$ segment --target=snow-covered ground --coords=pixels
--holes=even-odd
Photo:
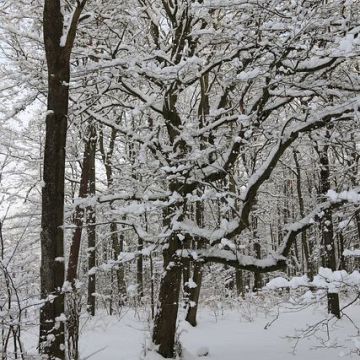
[[[243,303],[239,302],[231,308],[202,308],[198,318],[198,325],[195,329],[182,320],[184,315],[180,315],[178,330],[180,341],[182,345],[184,360],[204,359],[219,360],[236,360],[240,359],[263,360],[318,360],[322,359],[333,360],[342,358],[349,359],[358,359],[360,355],[360,333],[356,327],[360,325],[360,303],[355,304],[345,310],[346,315],[340,320],[332,320],[327,328],[325,321],[318,326],[316,332],[310,334],[299,341],[295,347],[296,341],[293,337],[304,333],[300,330],[309,330],[309,326],[327,318],[326,304],[316,304],[301,310],[297,310],[284,302],[280,307],[276,306],[271,310],[260,310],[259,306],[262,302],[258,300],[256,305],[248,301]],[[103,313],[91,319],[87,317],[82,324],[80,343],[81,359],[102,360],[138,360],[144,358],[144,349],[148,349],[150,345],[150,325],[147,311],[136,311],[126,308],[120,316],[110,316]],[[28,343],[36,344],[37,330],[26,333]],[[152,352],[147,351],[146,360],[157,360],[161,358]],[[207,357],[198,356],[208,352]],[[330,336],[328,340],[328,329]]]
[[[265,330],[266,325],[276,318],[276,310],[266,314],[262,312],[254,313],[254,309],[248,306],[225,311],[205,309],[200,312],[198,327],[193,328],[181,320],[179,326],[180,337],[186,360],[198,359],[201,354],[208,352],[207,358],[214,360],[231,360],[244,359],[263,360],[296,359],[317,360],[321,359],[358,358],[359,354],[349,352],[360,345],[360,338],[358,331],[354,325],[360,325],[360,305],[354,305],[347,312],[353,323],[345,316],[341,321],[333,321],[329,323],[330,340],[328,340],[326,323],[320,325],[317,332],[303,339],[294,347],[296,340],[290,338],[298,334],[297,330],[306,329],[311,325],[327,317],[324,305],[316,305],[301,311],[290,310],[285,306],[281,307],[279,317]],[[131,310],[123,314],[122,318],[103,316],[88,321],[84,326],[81,341],[81,359],[89,358],[93,360],[138,360],[143,350],[149,343],[149,323],[144,320],[145,314],[135,313]],[[147,354],[147,359],[155,359],[159,357]]]

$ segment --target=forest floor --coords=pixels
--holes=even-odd
[[[179,339],[182,345],[183,360],[205,359],[218,360],[239,360],[243,359],[262,360],[304,360],[333,360],[342,358],[349,359],[358,359],[360,355],[360,332],[356,326],[360,326],[360,306],[359,302],[345,310],[346,315],[340,320],[334,319],[327,321],[326,303],[318,303],[301,309],[295,306],[284,303],[269,310],[247,301],[243,303],[239,302],[235,306],[219,307],[208,307],[201,310],[198,319],[198,326],[193,328],[181,319],[178,328]],[[81,360],[103,360],[157,360],[161,358],[150,350],[144,357],[144,349],[149,349],[150,339],[150,328],[147,311],[124,309],[120,315],[112,316],[101,314],[92,319],[87,318],[83,321],[80,340]],[[318,324],[314,332],[310,326]]]
[[[211,307],[200,310],[198,325],[195,329],[182,320],[179,324],[178,331],[183,350],[184,360],[198,359],[200,355],[208,352],[208,356],[199,358],[215,360],[232,360],[243,359],[262,360],[297,359],[316,360],[325,359],[330,360],[342,358],[359,358],[359,354],[353,351],[360,348],[360,335],[356,326],[360,326],[360,303],[349,308],[345,312],[349,318],[345,316],[340,320],[332,320],[327,324],[326,304],[320,303],[312,305],[303,309],[285,303],[270,310],[261,309],[255,304],[239,302],[236,306],[224,309]],[[149,343],[149,322],[145,320],[147,314],[130,310],[121,315],[120,320],[113,317],[98,317],[86,323],[83,332],[81,343],[82,358],[92,355],[91,360],[138,360],[144,349]],[[312,330],[308,327],[322,321],[314,332],[310,331],[307,337],[303,330]],[[150,353],[146,358],[151,360],[159,357]],[[304,337],[297,342],[296,336]]]

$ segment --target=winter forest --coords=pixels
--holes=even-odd
[[[360,0],[0,0],[0,360],[113,360],[208,359],[216,360],[359,359],[360,351]]]

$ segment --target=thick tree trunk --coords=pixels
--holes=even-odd
[[[194,287],[185,289],[188,293],[188,305],[186,319],[194,328],[197,324],[197,315],[202,279],[202,264],[199,262],[194,262],[193,267],[193,282],[197,285]],[[202,129],[207,123],[210,110],[209,97],[209,75],[206,74],[200,78],[200,101],[198,109],[199,128]],[[196,224],[201,228],[204,224],[204,210],[203,205],[198,201],[195,206],[195,218]],[[192,245],[198,249],[202,249],[202,245],[198,238],[194,240]],[[211,134],[210,138],[204,137],[200,137],[200,142],[211,142]],[[188,261],[188,268],[189,273],[187,277],[190,278],[190,268],[191,264],[189,259]],[[200,148],[203,148],[203,144],[200,143]]]
[[[199,300],[202,281],[202,262],[194,262],[193,269],[193,281],[197,286],[189,289],[188,307],[186,316],[186,320],[193,326],[197,326],[197,315]],[[195,218],[196,222],[199,227],[203,226],[204,220],[203,207],[201,203],[196,203],[195,210]],[[197,249],[202,249],[201,243],[198,238],[194,243],[194,244]]]
[[[323,266],[332,270],[333,271],[337,270],[336,263],[336,258],[333,226],[332,217],[332,210],[325,210],[325,213],[322,219],[322,244],[323,248],[322,261]],[[330,167],[328,153],[328,145],[325,145],[324,148],[318,151],[320,159],[320,192],[325,195],[330,189]],[[327,297],[328,299],[328,312],[339,318],[341,317],[340,313],[339,298],[338,293],[328,293]]]
[[[200,292],[202,281],[202,264],[199,262],[194,262],[193,271],[193,278],[192,276],[193,281],[196,285],[196,287],[193,287],[189,289],[189,296],[188,309],[186,317],[186,321],[190,323],[194,328],[197,324],[197,313],[199,300]]]
[[[62,290],[64,279],[64,239],[62,226],[64,218],[64,188],[65,154],[67,126],[70,72],[70,56],[76,33],[77,24],[86,0],[78,1],[64,44],[62,40],[64,23],[61,0],[45,0],[43,15],[43,33],[48,72],[48,90],[46,124],[46,134],[44,156],[42,202],[41,231],[41,259],[40,278],[41,296],[45,301],[40,311],[40,328],[39,349],[41,354],[48,359],[65,359],[65,343],[63,315],[64,311],[64,294]]]
[[[235,277],[236,285],[237,295],[243,297],[241,298],[245,298],[245,289],[243,277],[243,271],[240,269],[236,269],[235,272]]]
[[[161,280],[158,306],[154,322],[153,337],[153,341],[155,345],[158,345],[158,351],[163,357],[168,358],[174,357],[175,338],[179,296],[181,284],[181,261],[176,257],[176,252],[180,247],[179,241],[175,232],[171,237],[168,248],[164,250],[164,272]]]
[[[53,43],[60,44],[63,28],[63,18],[61,14],[59,1],[45,1],[44,16],[44,37],[48,69],[48,98],[46,122],[46,134],[44,154],[42,202],[41,233],[41,267],[40,271],[41,283],[41,297],[45,302],[40,311],[40,352],[50,359],[65,359],[65,351],[64,322],[58,320],[64,312],[64,295],[62,291],[64,280],[64,240],[62,227],[64,218],[64,184],[65,154],[67,123],[68,103],[69,62],[61,53],[59,46]]]
[[[260,272],[254,272],[254,284],[253,291],[255,292],[262,289],[262,276]],[[255,242],[257,243],[254,243],[254,251],[256,258],[260,259],[261,257],[261,246],[259,242]]]
[[[54,111],[53,113],[48,113],[46,120],[46,141],[44,155],[44,185],[42,193],[41,248],[41,298],[46,300],[40,312],[40,351],[51,359],[65,359],[64,348],[64,322],[55,320],[64,313],[64,295],[62,291],[62,287],[64,282],[64,246],[63,237],[64,185],[65,149],[67,120],[65,115]],[[55,97],[59,97],[66,96],[67,90],[61,89],[57,89],[55,94],[51,94]],[[50,100],[48,108],[53,108]]]

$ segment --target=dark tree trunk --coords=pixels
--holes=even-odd
[[[139,253],[136,260],[137,272],[136,276],[137,280],[137,293],[138,301],[140,301],[143,296],[143,257],[142,253],[143,247],[143,240],[140,236],[138,239],[138,245],[137,249]]]
[[[193,269],[193,281],[197,286],[189,289],[188,307],[186,316],[186,320],[193,326],[197,326],[197,315],[199,300],[202,281],[202,262],[194,262]],[[204,221],[203,216],[203,207],[201,203],[196,203],[195,212],[195,218],[196,222],[199,227],[203,226]],[[197,238],[194,244],[198,250],[202,248],[201,240],[200,242]]]
[[[76,280],[77,276],[78,261],[79,257],[82,233],[84,213],[85,213],[84,208],[85,207],[77,205],[75,211],[73,218],[73,222],[76,227],[71,241],[67,271],[66,280],[72,284]],[[86,140],[83,158],[81,175],[79,191],[79,198],[86,198],[89,194],[89,186],[92,164],[93,160],[92,159],[91,149],[93,145],[90,138]],[[91,133],[91,124],[88,129]]]
[[[65,347],[64,322],[58,320],[64,312],[64,294],[62,290],[65,275],[64,270],[64,239],[62,226],[64,218],[64,188],[65,154],[67,126],[70,73],[70,56],[76,33],[77,24],[86,0],[79,1],[73,15],[68,31],[66,41],[62,44],[64,20],[60,0],[45,0],[43,14],[43,32],[48,74],[48,88],[46,126],[46,137],[45,141],[43,175],[44,185],[42,191],[41,240],[41,259],[40,278],[41,296],[45,301],[40,311],[40,329],[39,348],[42,355],[49,359],[65,359]]]
[[[303,254],[304,274],[305,272],[311,281],[313,278],[314,272],[312,263],[310,257],[311,257],[308,243],[307,238],[306,231],[301,233],[301,242],[302,246]],[[301,218],[305,217],[305,213],[304,202],[302,193],[301,174],[301,170],[296,151],[294,149],[293,154],[296,170],[296,185],[299,207],[299,211]]]
[[[155,302],[154,283],[155,279],[154,278],[155,274],[154,273],[153,260],[151,251],[149,255],[150,269],[150,296],[151,314],[151,318],[154,319],[155,315]]]
[[[67,295],[67,332],[68,352],[71,359],[76,360],[79,358],[79,349],[78,345],[79,333],[79,327],[80,299],[75,286],[75,281],[78,276],[77,272],[78,266],[84,218],[84,206],[77,205],[74,214],[73,222],[76,227],[71,241],[67,272],[66,277],[67,282],[72,285],[72,292]],[[89,185],[92,163],[92,148],[91,138],[88,138],[85,143],[79,191],[79,198],[84,198],[89,195]],[[90,132],[91,126],[90,124],[88,131]]]
[[[235,272],[235,277],[236,285],[237,295],[242,297],[243,299],[245,296],[245,289],[243,277],[243,271],[240,269],[236,269]]]
[[[325,213],[322,219],[322,247],[323,245],[322,262],[323,266],[332,270],[333,271],[337,270],[336,265],[336,256],[333,225],[332,218],[332,210],[324,210]],[[320,160],[320,188],[321,194],[325,195],[330,189],[330,168],[328,152],[328,145],[326,145],[320,150],[317,148]],[[327,297],[328,299],[328,312],[340,318],[340,314],[339,297],[337,293],[328,293]]]
[[[254,240],[256,241],[253,246],[255,255],[256,258],[260,259],[261,257],[261,247],[260,243],[258,239],[257,225],[258,221],[256,217],[254,215],[252,218],[252,231]],[[255,292],[261,289],[263,285],[262,282],[262,276],[260,272],[254,272],[254,284],[253,291]]]
[[[90,273],[88,277],[88,288],[87,307],[87,311],[93,316],[95,315],[95,311],[96,299],[94,295],[96,288],[96,275],[94,269],[96,265],[96,213],[94,205],[89,205],[86,209],[87,232],[88,242],[88,269]],[[91,127],[90,135],[89,160],[89,195],[93,197],[95,196],[96,188],[95,155],[96,151],[96,131],[94,127]]]
[[[168,248],[164,250],[163,254],[164,258],[164,273],[162,277],[160,285],[159,302],[154,322],[153,337],[153,341],[155,345],[158,345],[158,351],[163,357],[168,358],[174,357],[174,352],[175,338],[179,296],[181,284],[181,271],[182,267],[179,259],[177,259],[176,252],[180,247],[179,241],[176,234],[174,233],[169,240],[169,244]]]
[[[254,272],[254,284],[253,291],[255,292],[262,289],[262,276],[260,272]],[[260,259],[261,257],[261,246],[259,242],[255,242],[257,243],[254,243],[254,250],[256,258]]]
[[[197,315],[202,279],[202,264],[199,262],[194,262],[193,267],[193,281],[196,285],[196,287],[186,289],[188,293],[188,305],[186,319],[192,326],[197,326]],[[198,109],[199,129],[203,128],[208,123],[208,116],[210,111],[209,94],[210,85],[209,84],[209,75],[206,74],[200,78],[200,101]],[[204,225],[204,210],[203,205],[198,201],[195,206],[195,218],[196,224],[200,227]],[[193,244],[197,249],[201,249],[202,245],[199,239],[194,239]],[[212,142],[210,133],[209,137],[205,136],[201,137],[200,142]],[[190,260],[188,260],[188,265],[189,273],[188,278],[190,278]],[[200,143],[200,148],[203,148],[203,144]]]
[[[342,232],[340,231],[338,235],[338,251],[340,260],[338,269],[341,270],[347,270],[346,264],[345,257],[343,254],[345,249],[345,240]]]
[[[46,122],[46,134],[44,154],[42,201],[41,236],[41,267],[40,271],[41,281],[41,298],[46,300],[40,311],[40,352],[50,359],[65,359],[65,351],[64,322],[55,320],[65,312],[64,305],[64,295],[61,290],[64,282],[64,240],[62,227],[64,218],[64,184],[65,154],[67,123],[68,103],[68,84],[70,75],[69,62],[59,48],[60,40],[63,29],[63,18],[61,14],[59,1],[45,1],[44,16],[44,37],[48,69],[48,98]],[[49,297],[53,297],[53,301],[49,301]]]
[[[193,269],[193,281],[196,285],[196,287],[193,287],[189,289],[189,302],[188,309],[186,317],[186,321],[188,321],[192,326],[196,326],[197,324],[197,319],[196,321],[200,292],[202,281],[202,264],[199,262],[194,262]]]
[[[190,292],[191,290],[188,284],[191,277],[191,268],[192,264],[191,263],[190,258],[186,258],[182,260],[182,266],[183,286],[183,291],[185,303],[187,307],[189,303]],[[191,248],[191,244],[192,242],[190,237],[185,235],[185,239],[183,241],[183,246],[186,250]]]

